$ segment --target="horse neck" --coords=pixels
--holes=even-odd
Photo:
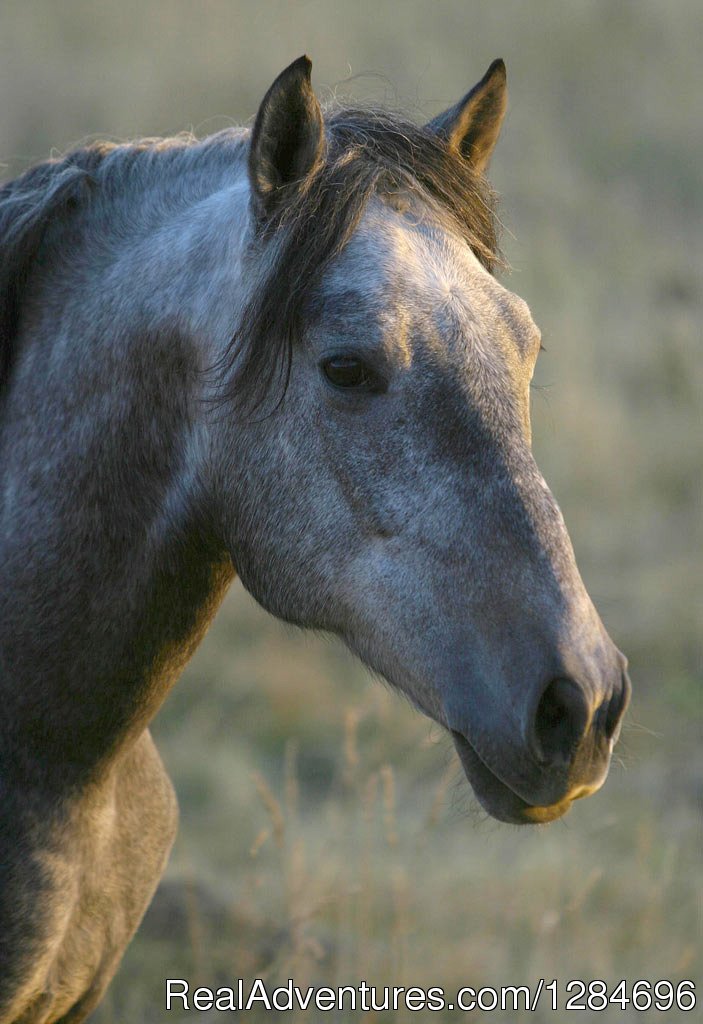
[[[153,223],[154,205],[142,212],[151,229],[122,247],[109,237],[94,260],[89,243],[72,270],[64,261],[31,283],[18,349],[21,353],[5,402],[0,440],[0,697],[14,732],[0,736],[0,758],[26,778],[43,772],[55,784],[80,783],[104,769],[143,731],[204,633],[232,577],[233,568],[218,531],[210,469],[209,431],[203,415],[202,372],[228,334],[236,312],[240,258],[246,227],[246,188],[236,173],[226,187],[166,211],[160,223]]]

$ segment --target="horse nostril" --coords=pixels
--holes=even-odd
[[[627,673],[623,672],[621,689],[613,695],[608,703],[604,724],[604,731],[607,739],[616,739],[618,734],[618,730],[625,711],[629,703],[631,692],[631,684]]]
[[[589,720],[589,708],[581,688],[572,680],[565,678],[557,678],[548,684],[544,691],[537,707],[534,725],[534,734],[539,755],[545,762],[567,764],[571,761],[575,751],[587,728]]]

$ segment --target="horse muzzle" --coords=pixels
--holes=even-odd
[[[482,754],[481,747],[466,736],[463,731],[451,730],[453,740],[466,775],[481,806],[494,818],[511,824],[537,824],[550,822],[564,816],[575,800],[590,796],[602,786],[607,776],[612,752],[619,735],[622,719],[630,699],[631,687],[629,678],[623,668],[620,684],[594,709],[590,708],[585,692],[571,679],[555,679],[544,688],[521,742],[517,758],[514,744],[510,744],[512,756],[504,760],[501,756],[502,745],[493,740],[488,746],[492,753],[490,759]]]

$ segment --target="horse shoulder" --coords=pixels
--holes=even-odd
[[[118,760],[104,780],[64,805],[59,815],[48,800],[44,811],[41,798],[34,799],[30,814],[19,809],[27,794],[15,794],[4,800],[0,830],[0,873],[5,875],[0,902],[0,961],[4,965],[0,986],[0,1024],[48,1024],[65,1020],[77,1024],[85,1019],[100,1000],[146,910],[166,864],[176,832],[178,817],[176,797],[148,729]]]

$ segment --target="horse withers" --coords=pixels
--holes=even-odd
[[[30,170],[0,190],[0,836],[0,1024],[82,1021],[98,1002],[151,898],[166,861],[176,827],[176,802],[147,727],[201,637],[235,572],[261,605],[287,622],[332,632],[451,734],[471,785],[488,814],[515,824],[551,821],[602,785],[629,693],[624,659],[610,640],[580,580],[563,519],[530,454],[529,385],[541,340],[527,306],[492,276],[498,257],[492,195],[483,176],[498,136],[506,104],[505,68],[498,60],[464,99],[422,128],[384,110],[321,109],[310,86],[310,62],[301,57],[278,77],[262,102],[252,131],[231,129],[202,141],[187,138],[84,148]]]

